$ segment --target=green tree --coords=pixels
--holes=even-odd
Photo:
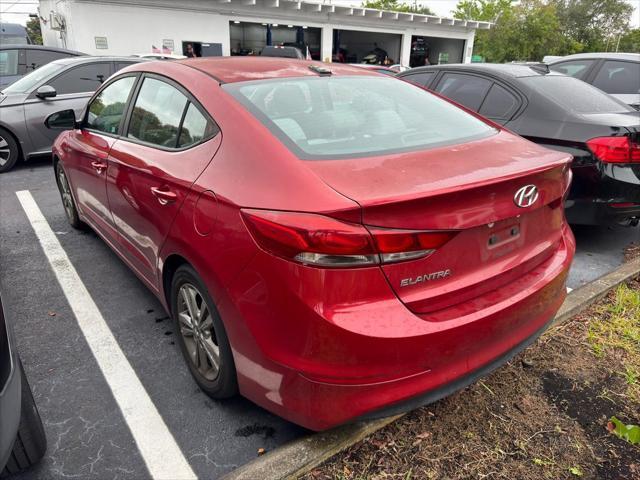
[[[35,45],[42,45],[43,43],[40,22],[38,18],[30,18],[26,25],[26,29],[29,36]]]
[[[621,52],[636,53],[640,52],[640,28],[636,28],[627,32],[627,33],[621,36],[619,44],[616,45],[617,51]]]
[[[410,1],[409,3],[405,3],[400,0],[367,0],[362,3],[362,8],[368,8],[409,13],[415,13],[427,15],[435,15],[426,5],[420,5],[418,1]]]
[[[513,8],[513,0],[462,0],[456,5],[456,9],[452,13],[454,18],[466,20],[476,20],[494,22],[498,21],[504,12],[511,12]]]
[[[634,7],[624,0],[548,0],[555,5],[563,34],[573,42],[581,51],[608,51],[615,50],[617,39],[629,31],[629,21]]]

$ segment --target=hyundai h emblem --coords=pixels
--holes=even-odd
[[[539,197],[539,191],[535,185],[527,185],[517,190],[514,196],[514,202],[517,206],[521,208],[525,208],[529,207],[535,203]]]

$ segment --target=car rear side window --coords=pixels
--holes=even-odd
[[[635,62],[613,61],[606,61],[598,73],[594,80],[593,85],[608,93],[615,94],[636,94],[640,93],[640,63]]]
[[[453,73],[445,73],[436,86],[436,91],[462,105],[474,111],[478,111],[486,94],[491,86],[492,82],[486,79],[473,75]]]
[[[9,76],[18,74],[18,62],[19,50],[4,50],[0,51],[0,76]]]
[[[543,96],[551,100],[562,108],[581,114],[602,113],[635,112],[635,110],[627,105],[587,83],[572,77],[556,75],[540,75],[520,79],[523,83],[527,84]]]
[[[351,158],[419,150],[469,141],[494,135],[495,131],[491,126],[442,99],[407,82],[399,82],[393,78],[378,76],[338,76],[334,77],[306,77],[225,84],[222,88],[231,94],[300,158],[308,160]]]
[[[194,104],[190,103],[187,109],[182,125],[178,142],[178,147],[182,148],[197,144],[204,139],[214,136],[218,130],[216,125],[205,117]]]
[[[92,130],[112,134],[117,134],[121,120],[125,110],[127,101],[136,78],[133,76],[128,76],[117,80],[105,87],[93,101],[89,105],[85,127]]]
[[[550,65],[549,68],[554,71],[573,77],[581,79],[584,79],[589,69],[595,62],[594,60],[583,59],[585,60],[577,60],[558,63]]]
[[[405,80],[420,86],[428,86],[431,82],[436,73],[437,72],[423,72],[419,73],[415,73],[407,75],[400,77]]]
[[[111,74],[111,62],[103,62],[99,63],[89,64],[72,68],[64,72],[50,82],[49,84],[55,88],[58,95],[67,94],[93,92],[99,88],[102,84]]]
[[[166,148],[175,148],[177,144],[180,124],[188,101],[187,97],[172,85],[154,78],[145,78],[138,94],[131,116],[127,136],[132,139]]]
[[[512,116],[519,104],[519,99],[505,88],[495,83],[491,88],[483,103],[479,111],[479,113],[488,118],[499,120],[507,120]]]

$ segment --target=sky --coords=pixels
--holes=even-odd
[[[38,2],[37,0],[0,0],[0,18],[2,22],[26,24],[29,18],[28,13],[36,13]],[[437,15],[445,17],[451,17],[451,12],[457,3],[457,0],[418,0],[418,3],[429,6]],[[635,7],[631,22],[633,27],[640,27],[640,0],[626,0]],[[362,3],[357,0],[332,0],[332,4],[341,5],[357,6]]]

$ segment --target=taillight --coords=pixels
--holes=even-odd
[[[375,265],[422,258],[428,256],[454,236],[456,232],[429,232],[387,229],[345,222],[329,217],[317,214],[243,209],[242,213],[245,223],[257,244],[265,250],[278,256],[304,264],[326,267],[355,267]]]
[[[617,137],[600,137],[592,139],[587,142],[588,147],[599,160],[606,163],[625,163],[640,162],[640,144],[633,142],[628,136],[621,136]]]

